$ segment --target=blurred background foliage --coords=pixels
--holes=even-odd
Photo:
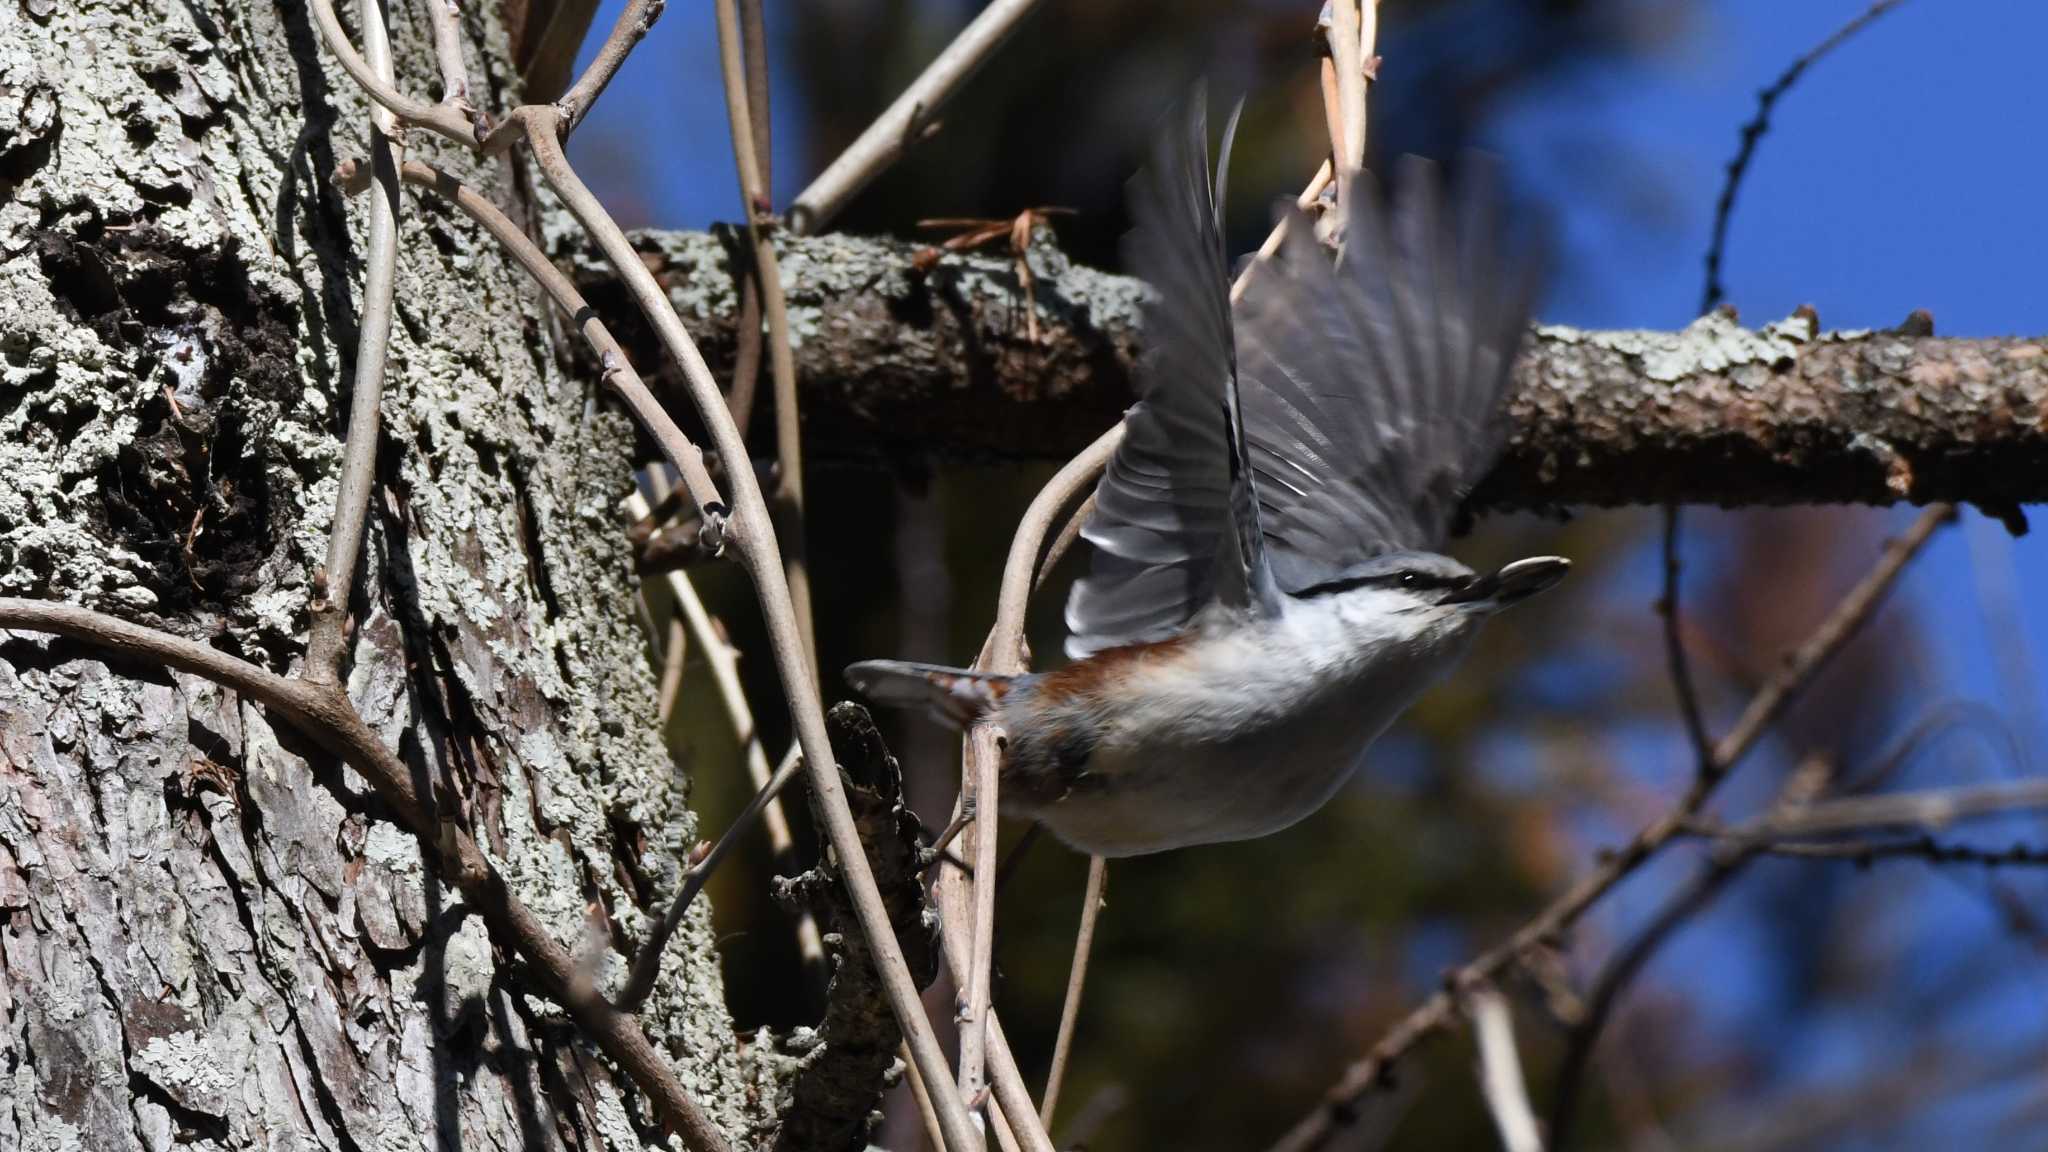
[[[1473,659],[1380,742],[1354,785],[1298,828],[1264,840],[1115,863],[1058,1134],[1100,1149],[1264,1147],[1449,968],[1500,940],[1682,791],[1692,767],[1659,647],[1657,516],[1638,511],[1483,522],[1453,549],[1476,566],[1538,551],[1574,557],[1573,579],[1490,630]],[[1661,950],[1606,1029],[1577,1136],[1585,1148],[2048,1147],[2048,991],[2042,879],[2016,868],[1767,861],[1747,872]],[[1858,0],[1386,0],[1370,144],[1376,162],[1408,150],[1449,160],[1472,144],[1502,154],[1523,209],[1558,237],[1545,321],[1597,326],[1681,327],[1696,309],[1714,195],[1758,88],[1864,5]],[[1886,325],[1927,307],[1946,336],[2043,330],[2042,107],[2035,76],[2048,5],[1914,0],[1823,63],[1785,101],[1744,192],[1729,243],[1729,298],[1755,323],[1811,302],[1831,327]],[[1274,199],[1297,190],[1324,151],[1308,0],[1049,0],[944,112],[941,129],[854,202],[838,228],[913,236],[926,216],[1007,216],[1033,205],[1072,207],[1058,234],[1078,260],[1115,267],[1123,185],[1168,106],[1204,74],[1216,103],[1247,96],[1229,223],[1234,249],[1257,243]],[[1769,803],[1794,765],[1817,756],[1858,787],[1923,787],[2032,770],[2040,744],[2048,548],[1968,512],[1732,780],[1715,809],[1732,821]],[[875,654],[963,663],[981,643],[1013,522],[1051,466],[931,467],[909,460],[897,474],[812,471],[810,540],[827,695],[844,694],[834,669]],[[1686,632],[1714,731],[1873,560],[1905,512],[1830,508],[1693,513],[1686,523]],[[708,4],[674,4],[575,143],[579,165],[629,223],[688,228],[738,216]],[[967,0],[769,0],[777,207],[791,199],[973,14]],[[1043,839],[1025,853],[1001,894],[998,1003],[1029,1078],[1042,1076],[1065,982],[1086,861]],[[742,1028],[813,1020],[786,918],[766,900],[767,851],[756,843],[712,884],[731,1004]],[[1461,1035],[1430,1046],[1363,1110],[1352,1147],[1492,1146]],[[1558,971],[1579,988],[1701,867],[1702,852],[1684,845],[1624,884],[1583,923]],[[745,798],[728,725],[696,668],[669,732],[712,830]],[[740,648],[773,759],[788,740],[764,645],[733,570],[696,573]],[[953,740],[912,717],[885,718],[928,824],[943,825],[958,772]],[[1561,1048],[1554,988],[1510,986],[1539,1113]],[[1962,843],[2048,845],[2040,820],[2011,818],[1957,832]],[[1039,665],[1058,660],[1061,580],[1034,603]],[[897,1107],[884,1143],[914,1147],[915,1117]]]

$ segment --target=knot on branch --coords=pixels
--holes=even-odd
[[[786,1150],[862,1149],[876,1120],[883,1090],[894,1082],[900,1031],[888,1008],[870,952],[844,888],[839,865],[829,851],[814,870],[775,882],[774,898],[789,908],[807,908],[818,919],[833,966],[823,1021],[806,1042],[777,1110],[783,1118],[771,1147]],[[901,770],[865,708],[842,702],[827,714],[828,735],[846,794],[898,942],[916,985],[927,987],[938,973],[938,919],[920,877],[925,836],[921,823],[903,803]]]

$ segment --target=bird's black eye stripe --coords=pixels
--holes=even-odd
[[[1349,577],[1323,582],[1305,589],[1298,595],[1304,598],[1337,593],[1363,587],[1397,587],[1409,590],[1453,590],[1465,587],[1472,578],[1464,576],[1441,575],[1413,570],[1408,570],[1364,576]]]

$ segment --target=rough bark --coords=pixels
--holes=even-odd
[[[247,702],[206,682],[25,634],[0,634],[0,1148],[635,1147],[664,1144],[630,1090],[541,999],[355,775]],[[363,151],[363,105],[321,52],[301,2],[28,0],[0,14],[0,593],[75,601],[193,637],[285,672],[302,660],[308,595],[334,499],[353,342],[363,213],[332,191],[335,162]],[[562,373],[538,296],[474,229],[432,200],[408,197],[378,486],[357,600],[350,696],[446,811],[454,810],[560,940],[616,971],[696,834],[686,788],[655,736],[652,684],[628,599],[634,583],[619,529],[632,435],[620,418],[587,407],[591,382]],[[693,1094],[740,1146],[764,1130],[786,1058],[738,1044],[727,1016],[706,911],[700,902],[644,1015]],[[416,92],[433,90],[423,5],[390,4],[402,75]],[[492,5],[462,6],[492,104],[505,97],[506,45]],[[510,202],[509,169],[444,150],[437,159]]]
[[[1515,434],[1504,457],[1470,502],[1475,511],[1678,501],[1722,505],[1963,500],[2001,509],[2048,499],[2048,341],[2037,339],[1936,339],[1922,318],[1895,331],[1821,332],[1810,312],[1752,331],[1717,313],[1676,332],[1539,329],[1519,365],[1510,407]],[[872,463],[879,458],[1064,458],[1089,442],[1130,404],[1143,289],[1136,281],[1071,264],[1050,245],[1031,251],[1040,342],[1027,340],[1022,292],[1012,257],[948,254],[919,271],[915,245],[830,236],[780,239],[804,395],[807,452],[821,459]],[[648,232],[636,239],[717,368],[731,356],[735,306],[730,245],[722,233]],[[590,296],[637,348],[648,349],[614,291],[592,282]]]
[[[867,946],[831,853],[815,868],[799,876],[775,881],[775,898],[792,908],[809,910],[819,918],[833,969],[823,1018],[815,1033],[786,1047],[800,1055],[779,1110],[784,1119],[772,1148],[777,1152],[863,1147],[882,1100],[876,1089],[890,1074],[902,1034],[886,1003]],[[923,878],[929,850],[920,820],[904,805],[902,774],[869,714],[857,704],[840,703],[827,716],[832,749],[896,935],[919,987],[928,986],[938,971],[939,921]]]

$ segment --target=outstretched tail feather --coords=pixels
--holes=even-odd
[[[1014,677],[928,664],[875,659],[852,664],[844,670],[845,679],[856,692],[875,704],[892,707],[926,709],[938,723],[962,730],[994,708],[1008,691]]]

